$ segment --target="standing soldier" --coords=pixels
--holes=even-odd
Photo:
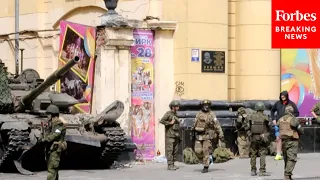
[[[249,128],[248,128],[251,132],[251,138],[250,136],[251,142],[250,148],[251,158],[251,176],[256,176],[257,174],[257,170],[256,163],[257,153],[259,153],[260,157],[260,167],[259,176],[266,176],[266,157],[268,150],[269,140],[269,136],[271,129],[270,123],[267,116],[263,114],[264,109],[265,111],[265,106],[262,102],[258,102],[255,106],[255,108],[256,112],[255,112],[251,115],[247,117]]]
[[[298,119],[293,115],[295,109],[291,106],[287,106],[285,109],[285,115],[279,119],[278,123],[276,124],[279,126],[280,136],[282,140],[282,150],[284,158],[285,166],[284,174],[285,178],[283,179],[287,180],[291,180],[292,172],[294,168],[297,161],[297,157],[299,140],[299,135],[303,135],[303,130]]]
[[[177,158],[178,147],[180,139],[179,134],[179,121],[176,114],[179,109],[179,105],[180,105],[179,101],[173,100],[169,105],[169,106],[171,110],[167,112],[166,113],[159,122],[165,126],[166,140],[165,139],[166,144],[165,144],[167,155],[168,170],[176,170],[180,168],[176,166],[175,167],[174,163]]]
[[[238,134],[237,139],[237,144],[240,157],[241,158],[249,158],[249,150],[250,144],[245,127],[246,123],[246,119],[247,115],[246,109],[244,107],[240,107],[237,111],[238,113],[238,117],[235,123],[235,126],[237,134]]]
[[[48,173],[47,180],[58,180],[59,178],[58,172],[60,161],[60,157],[62,152],[66,150],[67,146],[67,144],[65,140],[66,128],[66,123],[63,119],[59,118],[59,109],[56,105],[51,105],[47,108],[46,113],[48,114],[49,118],[47,132],[46,130],[44,137],[41,139],[41,143],[44,143],[46,147],[47,167]]]
[[[312,107],[311,112],[313,116],[319,124],[320,122],[320,102],[317,103]]]
[[[216,117],[215,113],[210,110],[211,102],[212,101],[206,100],[205,100],[201,102],[202,109],[201,111],[197,113],[194,124],[195,138],[196,138],[195,143],[195,152],[199,157],[203,157],[203,163],[204,167],[202,171],[200,172],[205,173],[207,174],[210,163],[210,155],[212,155],[213,150],[213,146],[212,142],[214,141],[216,143],[217,139],[217,135],[222,143],[224,143],[224,137],[222,129],[219,122]],[[215,147],[217,145],[215,144],[214,144]]]

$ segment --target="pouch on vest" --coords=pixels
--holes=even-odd
[[[197,122],[195,126],[195,130],[198,132],[204,132],[206,130],[207,122],[206,124],[206,119],[205,115],[200,115],[197,120]]]
[[[279,122],[280,136],[283,137],[293,137],[294,132],[293,131],[290,124],[290,119],[284,120],[286,119],[282,118],[278,121],[281,121]]]
[[[179,124],[174,124],[172,128],[172,129],[176,131],[179,130]]]
[[[195,153],[199,155],[200,154],[204,151],[203,150],[201,142],[197,141],[195,141],[195,146],[194,150],[195,148]]]
[[[251,133],[254,135],[262,134],[264,129],[264,119],[258,117],[253,115],[253,119],[251,125]]]

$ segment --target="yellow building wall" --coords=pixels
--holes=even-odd
[[[178,21],[178,27],[175,33],[174,40],[174,52],[175,82],[184,84],[184,92],[180,94],[182,99],[199,99],[228,100],[265,99],[277,99],[280,89],[280,50],[271,50],[271,1],[247,0],[231,0],[227,1],[215,0],[203,0],[199,1],[189,0],[163,0],[163,18],[167,20],[174,20]],[[201,73],[201,63],[191,62],[191,48],[199,48],[200,50],[217,50],[226,52],[226,74],[212,73]]]
[[[59,20],[66,20],[78,23],[94,26],[100,25],[100,20],[99,16],[103,15],[106,11],[103,0],[67,0],[20,0],[19,30],[47,30],[59,28]],[[25,39],[20,41],[20,49],[24,48],[24,69],[29,68],[35,69],[39,72],[41,77],[46,78],[57,66],[57,57],[59,42],[58,30],[57,31],[39,33],[38,36],[51,38]],[[0,58],[8,67],[9,72],[15,72],[14,49],[14,34],[9,37],[3,35],[14,33],[15,29],[15,23],[14,19],[15,13],[15,0],[2,0],[0,8],[0,24],[2,25],[0,31]],[[117,9],[118,13],[128,18],[141,20],[145,18],[149,11],[149,0],[120,0]]]

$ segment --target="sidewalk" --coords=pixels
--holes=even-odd
[[[284,165],[283,161],[277,161],[273,160],[273,157],[267,157],[267,170],[272,176],[260,177],[259,176],[253,177],[250,176],[250,166],[249,159],[236,159],[220,164],[215,164],[210,167],[210,172],[206,174],[200,173],[202,167],[200,164],[196,165],[188,165],[181,163],[176,163],[181,168],[176,171],[166,171],[166,164],[158,163],[148,163],[144,165],[135,165],[131,168],[127,168],[108,170],[82,170],[78,171],[70,170],[65,170],[60,172],[60,180],[101,180],[105,179],[116,180],[178,180],[182,179],[189,180],[261,180],[265,179],[270,180],[283,179],[283,169]],[[314,154],[298,154],[299,158],[295,169],[293,179],[320,179],[320,154]],[[41,180],[46,179],[46,172],[40,172],[33,176],[23,176],[16,174],[0,174],[0,180]]]

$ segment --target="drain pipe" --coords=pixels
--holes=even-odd
[[[19,74],[19,0],[15,0],[15,73],[17,77]]]
[[[22,73],[23,69],[23,63],[24,65],[23,60],[23,51],[26,49],[21,48],[20,50],[21,52],[20,65],[21,63],[20,68],[20,73]]]

